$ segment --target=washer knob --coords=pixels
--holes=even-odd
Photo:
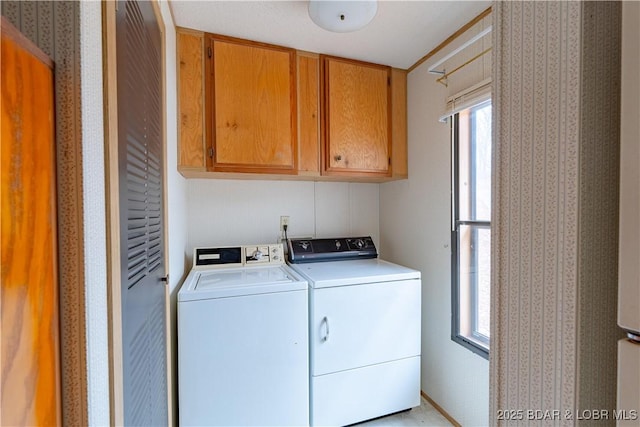
[[[259,250],[257,250],[253,252],[252,257],[253,260],[260,260],[263,256],[264,254]]]

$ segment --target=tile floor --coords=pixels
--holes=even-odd
[[[410,410],[353,425],[359,427],[410,427],[419,426],[432,427],[451,426],[452,424],[430,404],[423,398],[421,398],[421,406],[414,408]]]

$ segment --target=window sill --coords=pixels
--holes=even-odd
[[[451,337],[452,341],[456,342],[476,354],[477,354],[485,359],[489,360],[489,349],[479,344],[468,338],[461,336],[455,336],[455,335]]]

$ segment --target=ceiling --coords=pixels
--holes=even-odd
[[[378,10],[372,22],[363,29],[349,33],[333,33],[316,26],[308,16],[308,1],[197,1],[169,0],[176,25],[202,31],[290,47],[295,49],[355,59],[407,69],[456,31],[491,5],[491,1],[412,1],[390,0],[379,1]]]

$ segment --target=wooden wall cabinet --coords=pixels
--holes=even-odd
[[[296,66],[294,50],[286,48],[179,28],[177,32],[178,76],[179,147],[178,168],[186,176],[203,176],[204,172],[288,174],[297,174]]]
[[[186,177],[330,180],[378,182],[407,178],[406,71],[379,65],[294,50],[282,47],[178,28],[179,171]]]
[[[299,174],[313,176],[317,179],[379,182],[408,178],[407,157],[407,71],[379,65],[305,52],[298,52],[298,77],[299,145],[300,151]],[[375,143],[366,143],[367,139]]]
[[[390,176],[391,172],[391,71],[390,67],[321,55],[322,95],[321,101],[322,111],[321,128],[324,144],[322,152],[322,169],[324,175]]]

